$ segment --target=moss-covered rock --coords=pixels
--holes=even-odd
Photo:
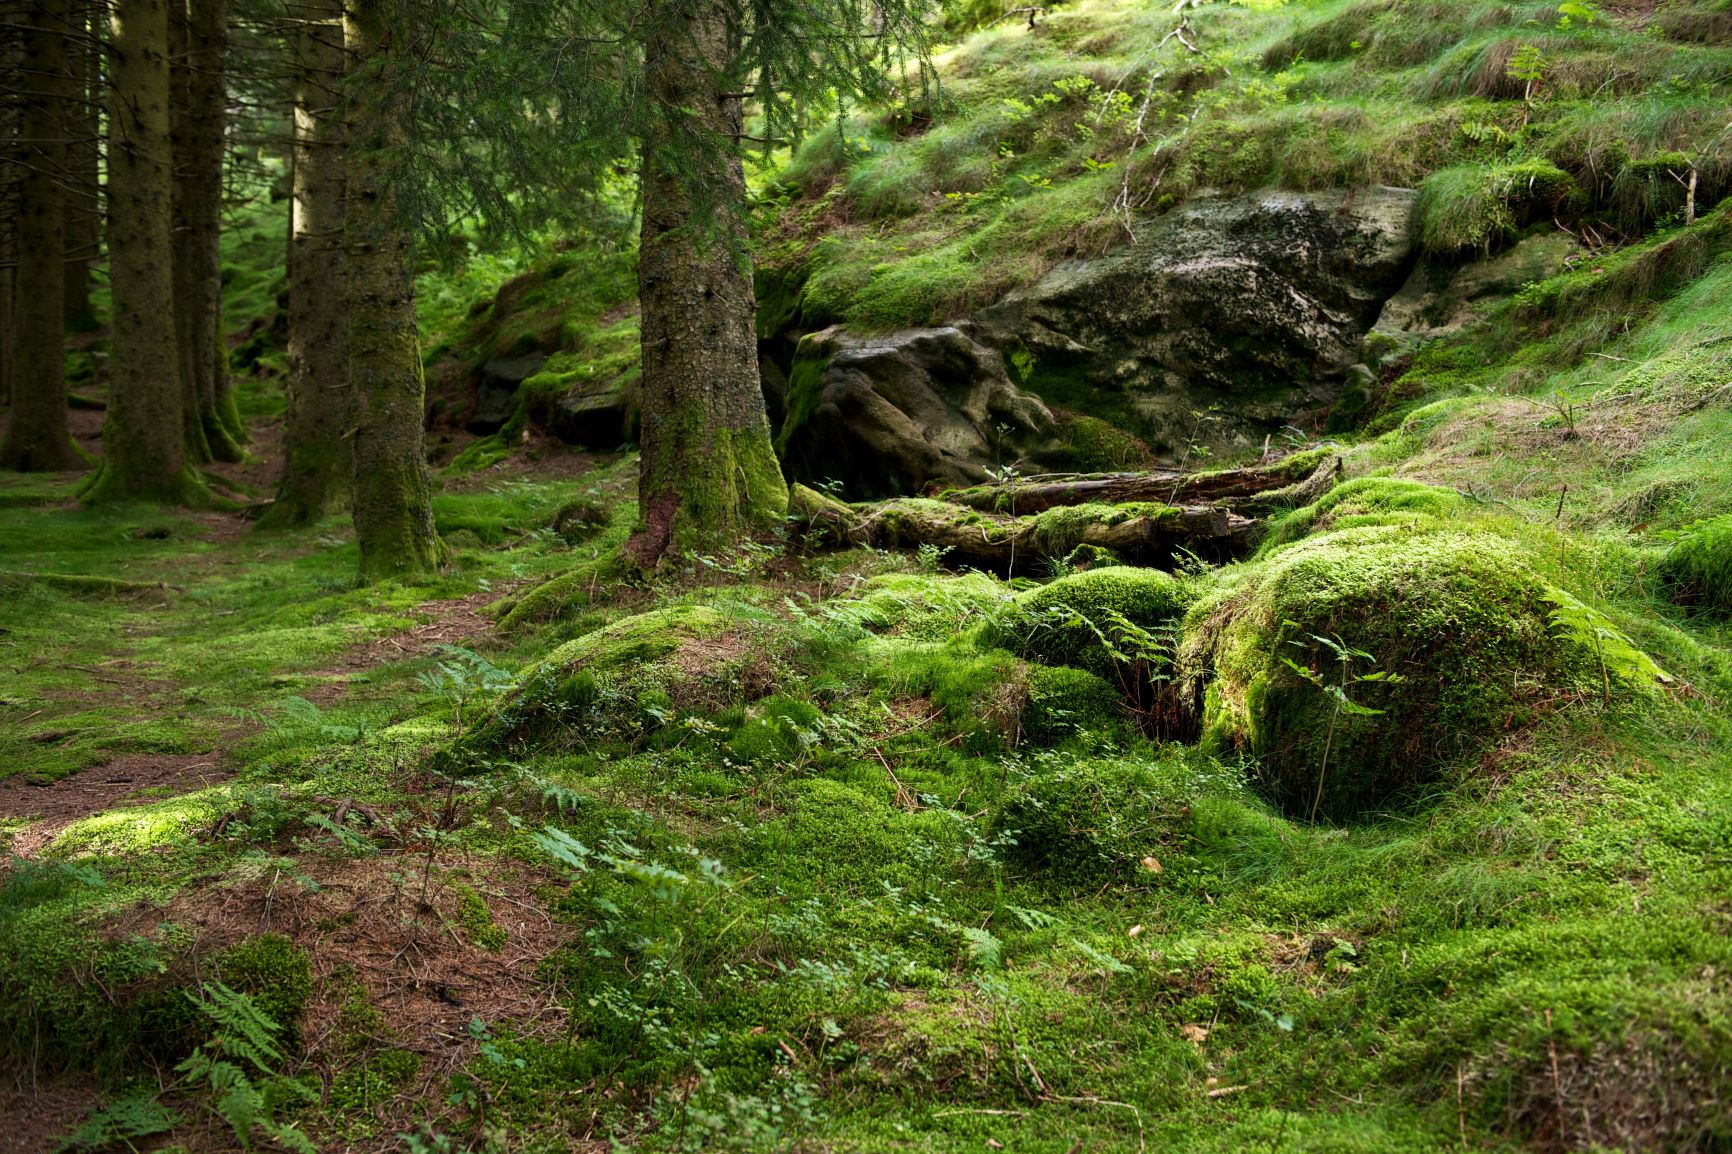
[[[1732,514],[1696,523],[1673,545],[1660,564],[1660,575],[1670,588],[1671,596],[1678,604],[1723,617],[1732,617]]]
[[[731,603],[724,605],[682,604],[627,617],[563,644],[521,677],[519,685],[450,751],[457,764],[545,744],[596,749],[635,743],[686,711],[704,713],[767,692],[774,680],[762,668],[758,677],[748,671],[772,661],[778,627],[774,616],[747,604]]]
[[[1102,880],[1154,875],[1140,864],[1145,857],[1160,861],[1162,839],[1185,806],[1183,776],[1179,763],[1157,765],[1090,760],[1032,776],[1010,790],[994,820],[995,828],[1015,843],[1006,856],[1024,871],[1037,871],[1064,882],[1088,884]]]
[[[986,574],[975,572],[958,575],[899,573],[878,575],[866,581],[856,597],[830,602],[825,607],[825,616],[881,634],[936,641],[955,635],[979,620],[994,620],[1015,602],[1011,586]]]
[[[1363,525],[1415,523],[1424,518],[1446,518],[1455,514],[1465,500],[1459,492],[1410,480],[1386,477],[1364,477],[1345,482],[1310,504],[1293,511],[1272,524],[1263,543],[1265,552],[1317,532]]]
[[[1266,793],[1288,813],[1348,819],[1436,780],[1441,770],[1533,718],[1549,704],[1578,691],[1613,692],[1658,671],[1605,620],[1536,575],[1516,547],[1491,534],[1418,523],[1351,527],[1304,540],[1228,577],[1224,590],[1198,604],[1187,618],[1180,660],[1187,686],[1202,702],[1205,742],[1251,755]]]
[[[1183,615],[1194,595],[1185,582],[1159,570],[1111,566],[1066,576],[1017,596],[1013,611],[994,624],[987,639],[1045,665],[1072,665],[1117,681],[1152,641],[1160,643],[1166,629]]]
[[[1124,710],[1118,689],[1098,675],[1068,666],[1035,666],[1029,671],[1028,702],[1020,717],[1024,742],[1040,746],[1051,746],[1082,732],[1110,733],[1123,728]]]

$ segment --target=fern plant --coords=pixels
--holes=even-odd
[[[1377,716],[1385,712],[1353,701],[1348,695],[1348,688],[1369,683],[1395,684],[1405,680],[1400,674],[1380,669],[1358,674],[1352,669],[1356,662],[1364,661],[1375,666],[1377,660],[1370,652],[1346,645],[1339,638],[1310,634],[1309,639],[1329,649],[1339,666],[1339,679],[1332,683],[1320,672],[1283,655],[1281,661],[1294,672],[1321,690],[1332,699],[1334,707],[1331,714],[1315,792],[1308,820],[1314,822],[1318,813],[1329,761],[1338,724],[1343,715],[1359,717]],[[1295,640],[1287,644],[1304,647],[1306,642]],[[1289,620],[1284,625],[1297,628],[1297,624]]]
[[[490,662],[479,654],[459,646],[444,644],[437,647],[448,659],[439,662],[434,670],[423,672],[417,676],[421,684],[431,691],[443,695],[452,705],[456,727],[462,728],[465,708],[473,700],[496,695],[510,689],[515,683],[514,675]]]
[[[230,1126],[242,1146],[250,1148],[255,1130],[297,1154],[316,1154],[316,1147],[294,1124],[278,1120],[277,1111],[293,1100],[317,1102],[317,1094],[301,1082],[278,1072],[286,1059],[276,1040],[284,1027],[261,1010],[250,996],[220,983],[207,982],[190,998],[214,1028],[211,1037],[175,1068],[191,1087],[207,1087],[212,1097],[210,1108]]]

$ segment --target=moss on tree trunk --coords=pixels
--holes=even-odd
[[[65,31],[72,11],[66,0],[34,0],[28,7],[24,49],[31,72],[21,111],[19,149],[22,166],[16,215],[17,259],[12,411],[6,437],[0,445],[0,468],[28,471],[67,470],[82,464],[68,433],[62,314],[64,275],[65,199],[61,183],[65,159],[66,114],[73,85]]]
[[[774,523],[787,511],[787,491],[771,442],[757,366],[754,295],[743,221],[745,190],[738,148],[743,111],[719,70],[736,44],[720,10],[707,6],[681,19],[659,12],[645,59],[648,94],[664,112],[643,149],[643,217],[638,267],[642,330],[640,505],[644,522],[627,547],[636,561],[654,565],[666,552],[720,543]],[[694,201],[693,189],[705,190],[705,202]],[[705,138],[692,148],[691,133]]]
[[[350,413],[343,229],[344,176],[341,124],[336,112],[343,70],[342,11],[336,0],[315,0],[304,9],[294,42],[294,146],[289,255],[287,415],[284,450],[284,471],[275,502],[261,523],[276,527],[313,522],[346,500],[353,455],[345,434]]]
[[[349,145],[345,229],[348,314],[348,370],[355,403],[353,510],[365,580],[430,572],[438,567],[442,550],[434,528],[424,434],[424,387],[415,312],[411,233],[386,168],[387,152],[402,139],[406,95],[394,73],[397,41],[390,35],[392,0],[365,0],[346,9],[345,38],[353,69],[345,129]]]

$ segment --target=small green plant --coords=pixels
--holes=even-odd
[[[1339,667],[1339,679],[1331,681],[1316,669],[1303,665],[1284,655],[1280,658],[1286,666],[1329,696],[1334,702],[1318,774],[1317,785],[1308,819],[1314,823],[1320,806],[1330,755],[1337,726],[1343,716],[1376,716],[1384,712],[1350,700],[1347,692],[1351,687],[1371,683],[1398,683],[1405,679],[1399,674],[1378,670],[1357,674],[1352,667],[1360,660],[1375,665],[1377,660],[1371,653],[1347,645],[1337,637],[1309,634],[1311,640],[1326,647],[1333,655]],[[1287,643],[1305,648],[1305,641],[1293,640]],[[1287,620],[1285,626],[1297,628],[1297,623]]]
[[[279,1072],[286,1059],[276,1042],[284,1027],[264,1013],[250,996],[220,983],[206,982],[197,993],[188,995],[213,1028],[212,1036],[176,1067],[190,1087],[206,1087],[212,1096],[210,1109],[228,1124],[243,1147],[250,1148],[255,1130],[296,1154],[317,1154],[315,1145],[293,1124],[277,1120],[277,1111],[291,1101],[317,1102],[317,1094],[302,1082]]]
[[[452,704],[456,727],[462,728],[465,708],[473,700],[495,696],[511,688],[515,683],[515,677],[467,648],[446,644],[436,647],[449,658],[438,663],[435,670],[423,672],[417,677],[421,684],[431,691],[442,695]]]
[[[1524,44],[1512,54],[1506,66],[1506,75],[1524,84],[1523,101],[1531,105],[1537,87],[1543,80],[1550,64],[1537,45]]]
[[[121,1142],[136,1152],[132,1139],[148,1137],[168,1132],[178,1123],[179,1117],[162,1104],[153,1094],[143,1093],[122,1097],[91,1113],[74,1131],[63,1138],[55,1148],[55,1154],[67,1154],[74,1151],[95,1151]]]

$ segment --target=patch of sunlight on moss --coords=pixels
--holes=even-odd
[[[121,809],[108,810],[74,822],[55,838],[50,847],[55,853],[71,856],[132,854],[185,844],[198,829],[209,826],[219,817],[229,799],[227,790],[209,789],[158,802]]]

